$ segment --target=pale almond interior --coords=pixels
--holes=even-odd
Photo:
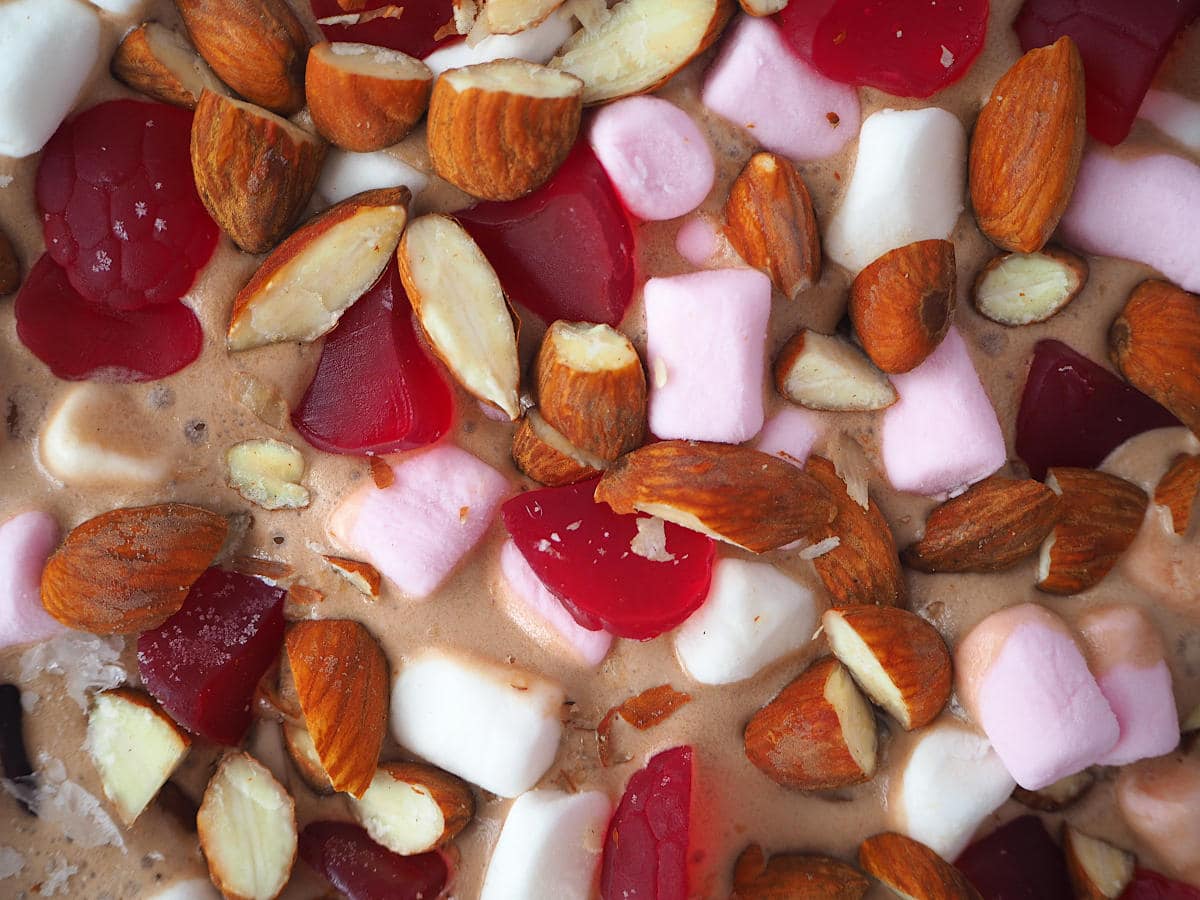
[[[571,459],[580,465],[600,471],[605,469],[609,465],[605,461],[576,447],[568,441],[566,437],[547,423],[537,410],[531,409],[525,413],[531,428],[536,436],[555,450]]]
[[[309,491],[300,484],[305,470],[304,457],[297,449],[288,444],[270,439],[257,439],[239,443],[228,450],[226,456],[230,484],[244,499],[265,509],[297,509],[307,507],[310,499]]]
[[[487,17],[489,30],[495,34],[513,34],[538,24],[563,3],[563,0],[486,0],[484,11]]]
[[[824,630],[834,654],[850,672],[854,680],[871,699],[895,718],[907,731],[911,726],[911,717],[904,697],[868,645],[837,611],[832,611],[823,617]]]
[[[742,8],[751,15],[760,16],[765,16],[773,14],[782,10],[787,6],[789,0],[740,0]]]
[[[422,61],[401,52],[365,44],[346,42],[336,42],[318,45],[311,50],[322,62],[349,73],[382,79],[402,81],[427,81],[432,79],[432,73]]]
[[[228,90],[184,38],[173,31],[155,22],[149,22],[144,27],[147,44],[154,55],[171,73],[179,82],[182,87],[198,101],[202,92],[206,89],[217,94],[228,95]]]
[[[442,75],[455,90],[461,92],[471,89],[500,93],[508,93],[542,99],[559,99],[578,95],[583,88],[579,80],[563,72],[515,59],[503,59],[492,62],[451,70]]]
[[[380,768],[361,799],[353,802],[359,821],[375,841],[402,855],[412,855],[427,851],[437,846],[445,830],[445,819],[443,811],[428,789],[422,785],[415,785],[397,779],[384,768]]]
[[[982,315],[1004,324],[1016,326],[1042,321],[1051,316],[1065,305],[1079,288],[1080,277],[1069,265],[1041,253],[1010,255],[984,275],[977,286],[976,303]]]
[[[637,354],[627,338],[609,326],[584,323],[572,323],[560,321],[555,323],[547,334],[546,341],[551,342],[555,353],[577,371],[588,373],[618,371],[632,365],[640,364]]]
[[[879,371],[862,352],[841,338],[806,330],[802,350],[789,361],[784,372],[784,394],[792,401],[809,408],[819,410],[850,411],[880,410],[896,402],[897,395],[886,375]]]
[[[838,665],[832,671],[824,686],[824,698],[835,709],[850,754],[863,773],[870,776],[874,773],[877,761],[877,736],[873,711],[860,692],[844,667]]]
[[[1133,855],[1101,840],[1083,834],[1073,829],[1069,829],[1068,838],[1071,850],[1092,884],[1105,898],[1119,898],[1133,877],[1135,863]]]

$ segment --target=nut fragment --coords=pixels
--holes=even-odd
[[[980,272],[974,283],[974,303],[980,314],[999,324],[1012,327],[1046,321],[1067,306],[1083,289],[1087,282],[1089,269],[1086,260],[1058,248],[1048,247],[1039,252],[1003,254],[993,258]]]
[[[1166,507],[1170,512],[1174,532],[1180,535],[1187,534],[1193,510],[1200,495],[1200,455],[1179,454],[1175,459],[1156,487],[1154,498],[1155,505]]]
[[[525,475],[542,484],[549,486],[559,486],[576,483],[599,474],[607,466],[603,460],[588,456],[568,442],[564,436],[545,422],[538,411],[531,409],[518,424],[513,437],[512,456],[516,465]]]
[[[304,726],[285,721],[281,726],[285,747],[292,762],[305,784],[318,795],[327,796],[335,793],[327,772],[323,768],[312,737]]]
[[[407,856],[430,851],[451,841],[470,821],[474,814],[475,804],[470,788],[461,779],[428,765],[413,763],[388,763],[378,768],[368,789],[354,805],[356,815],[373,839],[394,852]]]
[[[768,861],[758,844],[751,844],[739,855],[734,868],[732,900],[839,900],[861,900],[870,889],[870,881],[852,866],[830,857],[811,854],[774,854]]]
[[[897,895],[915,900],[981,900],[981,896],[964,874],[926,845],[901,834],[889,832],[876,835],[862,842],[859,848],[859,865]]]
[[[268,510],[289,509],[302,509],[310,504],[310,492],[300,484],[305,468],[303,455],[291,445],[273,439],[255,439],[236,444],[227,451],[228,485],[248,501]]]
[[[194,109],[203,91],[224,94],[226,89],[185,39],[158,23],[148,22],[131,31],[122,41],[112,57],[111,68],[114,77],[135,90],[161,101]]]
[[[776,361],[774,370],[776,386],[782,395],[793,402],[811,409],[833,411],[871,411],[883,409],[896,402],[897,394],[886,375],[879,371],[860,350],[841,337],[826,335],[807,329],[802,329],[785,344]]]
[[[749,15],[759,17],[769,16],[782,10],[788,5],[789,0],[738,0],[743,11]]]
[[[1114,900],[1121,897],[1134,877],[1136,859],[1134,855],[1107,842],[1084,834],[1070,826],[1064,826],[1063,845],[1066,857],[1068,872],[1077,897],[1081,900]]]
[[[373,600],[379,598],[381,587],[381,575],[375,567],[368,563],[343,557],[328,555],[323,555],[323,559],[336,573],[364,595]]]
[[[271,427],[281,430],[289,426],[290,420],[290,411],[286,401],[281,392],[271,383],[245,372],[236,372],[231,381],[231,395],[234,400],[253,412],[258,419]]]
[[[545,20],[555,9],[562,5],[563,0],[486,0],[483,7],[483,13],[486,18],[489,32],[493,34],[515,34],[533,27]]]

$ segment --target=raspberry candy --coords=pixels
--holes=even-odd
[[[361,11],[350,14],[335,0],[311,0],[312,11],[326,40],[332,42],[357,42],[390,48],[422,59],[437,49],[462,39],[451,26],[449,35],[439,38],[449,23],[454,23],[454,0],[425,0],[403,4],[403,14],[398,16],[386,15],[371,17],[371,12],[399,5],[393,0],[371,0],[354,6],[362,6]]]

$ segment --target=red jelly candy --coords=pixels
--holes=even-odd
[[[775,17],[787,40],[802,58],[809,61],[824,75],[839,82],[875,87],[897,96],[926,98],[957,82],[966,74],[985,44],[989,11],[989,0],[948,0],[932,3],[928,0],[818,0],[814,2],[792,2]]]
[[[586,141],[579,140],[561,168],[546,185],[526,197],[503,203],[486,202],[455,214],[489,259],[509,296],[547,322],[562,319],[618,325],[633,298],[635,267],[633,230],[611,183]]]
[[[1200,15],[1200,0],[1030,0],[1026,1],[1013,24],[1024,50],[1051,44],[1064,34],[1070,36],[1078,46],[1085,71],[1087,128],[1092,136],[1112,146],[1126,139],[1141,104],[1162,61],[1179,33]]]
[[[100,103],[64,124],[46,145],[36,178],[36,198],[42,214],[47,253],[63,268],[80,297],[121,311],[178,300],[190,289],[199,270],[209,261],[219,232],[200,200],[193,179],[190,152],[191,112],[174,106],[129,100]]]
[[[1041,820],[1035,816],[1023,816],[1011,821],[967,848],[955,863],[977,889],[984,900],[1072,900],[1073,896],[1063,852],[1050,836]]]
[[[682,746],[661,752],[650,759],[645,768],[632,775],[610,824],[603,852],[601,871],[601,900],[635,897],[654,898],[658,900],[684,900],[687,896],[687,858],[692,780],[692,747]]]
[[[334,331],[327,336],[316,373],[292,418],[294,426],[314,447],[332,453],[355,454],[388,453],[420,447],[436,441],[451,427],[455,402],[450,387],[417,338],[410,305],[394,261],[372,288],[347,310]]]
[[[1018,456],[1027,463],[1034,478],[1042,479],[1051,466],[1095,467],[1113,450],[1127,439],[1149,430],[1180,425],[1179,421],[1161,406],[1107,370],[1059,341],[1043,340],[1036,345],[1018,413],[1015,445]]]
[[[624,638],[649,640],[679,625],[701,605],[709,588],[715,552],[714,542],[709,537],[666,522],[666,551],[675,557],[668,561],[654,561],[632,552],[631,543],[638,534],[636,515],[618,515],[606,504],[593,501],[596,479],[578,484],[530,491],[508,500],[502,507],[502,519],[519,550],[538,577],[583,627],[593,630],[605,629]]]
[[[1170,879],[1156,872],[1137,867],[1133,880],[1121,896],[1121,900],[1200,900],[1200,888]]]
[[[438,852],[428,852],[412,856],[401,856],[376,843],[361,826],[345,822],[321,821],[308,824],[299,835],[298,850],[301,858],[324,877],[348,900],[433,900],[441,895],[448,878],[448,869],[444,858]]]
[[[158,627],[139,636],[137,654],[139,672],[147,690],[180,725],[216,743],[232,746],[240,742],[252,721],[251,704],[260,679],[277,658],[285,635],[283,610],[286,591],[250,576],[210,567],[194,584],[181,609]]]
[[[131,311],[110,310],[82,299],[68,281],[67,275],[47,253],[35,263],[14,303],[18,339],[36,356],[49,367],[56,377],[67,380],[150,381],[168,376],[192,363],[201,353],[203,339],[201,325],[192,311],[178,301]]]
[[[394,0],[370,0],[362,4],[363,10],[349,15],[363,15],[363,21],[352,23],[318,23],[323,35],[329,42],[357,42],[390,48],[418,58],[425,58],[437,48],[463,40],[455,33],[439,40],[434,36],[453,20],[454,10],[453,0],[422,0],[418,2],[398,3]],[[318,20],[343,18],[348,15],[336,0],[310,0],[313,13]],[[372,17],[369,13],[385,8],[398,6],[404,8],[400,16],[385,15]]]

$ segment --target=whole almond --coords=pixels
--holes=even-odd
[[[879,880],[897,895],[922,900],[981,900],[981,895],[964,874],[927,846],[902,834],[888,832],[875,835],[862,842],[859,849],[859,861],[864,870]]]
[[[759,845],[749,845],[739,856],[734,867],[732,900],[839,900],[861,900],[870,888],[870,881],[851,865],[829,857],[812,854],[777,854],[767,859]]]
[[[1200,494],[1200,455],[1181,454],[1176,456],[1168,470],[1157,485],[1154,496],[1154,504],[1168,508],[1171,514],[1173,531],[1177,534],[1182,535],[1187,533],[1193,512]]]

